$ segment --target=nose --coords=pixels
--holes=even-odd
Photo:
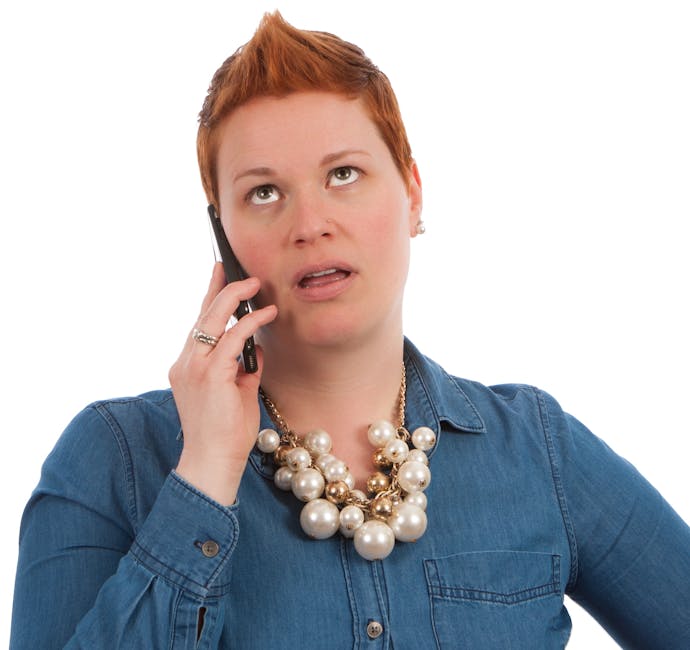
[[[312,244],[322,238],[331,238],[334,234],[334,221],[328,217],[328,208],[325,201],[319,196],[302,194],[295,196],[291,208],[290,233],[290,241],[297,246],[304,246]]]

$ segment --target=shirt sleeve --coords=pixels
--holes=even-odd
[[[594,617],[623,648],[678,650],[690,648],[690,528],[664,499],[631,464],[616,454],[601,440],[574,418],[564,413],[550,397],[543,396],[544,421],[552,451],[554,477],[559,490],[566,524],[570,533],[574,561],[567,593]]]
[[[60,648],[216,648],[223,624],[222,597],[228,588],[232,553],[238,537],[237,505],[225,508],[195,489],[173,471],[167,476],[148,514],[138,526],[135,512],[136,486],[128,478],[127,455],[99,411],[89,407],[72,422],[44,464],[41,479],[28,504],[22,520],[10,647],[14,650]]]

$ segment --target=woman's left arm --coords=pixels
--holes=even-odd
[[[656,648],[686,650],[690,647],[690,528],[664,499],[634,467],[615,453],[574,418],[564,413],[550,397],[543,396],[542,405],[547,438],[553,446],[554,476],[560,487],[565,521],[570,533],[573,564],[567,594],[593,615],[623,648]]]

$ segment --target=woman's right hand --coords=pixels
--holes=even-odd
[[[234,503],[241,478],[250,452],[255,442],[259,424],[258,391],[263,366],[261,348],[257,346],[258,371],[246,374],[239,358],[246,339],[255,334],[259,328],[275,319],[278,310],[274,304],[251,312],[226,331],[227,325],[241,300],[251,299],[258,291],[261,282],[255,277],[226,285],[222,264],[217,263],[195,328],[220,339],[215,346],[194,340],[190,333],[181,354],[170,370],[169,378],[182,426],[184,445],[176,471],[181,477],[224,506]]]

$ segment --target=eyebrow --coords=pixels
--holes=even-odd
[[[236,182],[241,179],[248,176],[271,176],[275,175],[275,171],[268,167],[256,167],[244,171],[238,174],[234,177],[233,182]]]
[[[354,149],[346,149],[326,155],[321,161],[321,166],[325,166],[338,160],[349,155],[356,154],[365,155],[370,156],[369,152],[364,150]]]
[[[370,156],[368,151],[356,149],[345,149],[343,150],[328,154],[322,158],[320,165],[321,167],[326,166],[349,155],[356,154]],[[240,173],[235,176],[233,182],[236,182],[241,179],[250,176],[272,177],[276,175],[276,171],[269,167],[263,166],[259,167],[251,168]]]

